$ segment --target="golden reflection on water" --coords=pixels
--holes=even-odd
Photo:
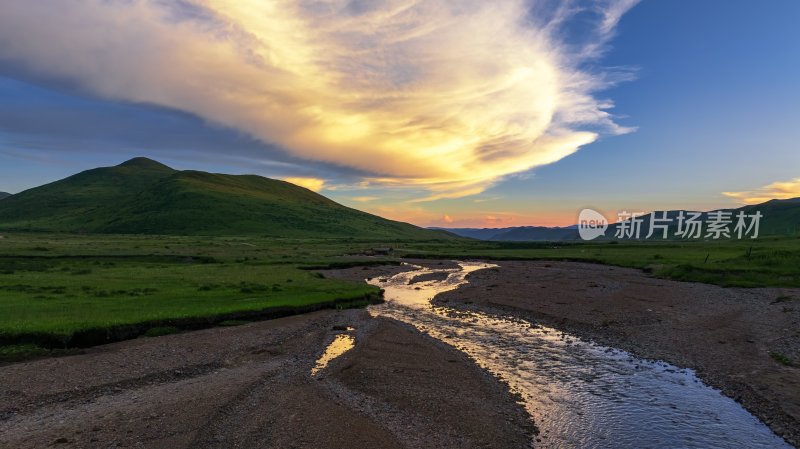
[[[311,375],[314,376],[327,366],[331,361],[354,347],[355,343],[355,339],[353,336],[346,334],[338,334],[330,344],[329,344],[324,353],[316,362],[315,366],[311,371]]]

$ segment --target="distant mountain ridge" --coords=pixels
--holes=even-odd
[[[12,195],[12,194],[5,192],[0,192],[0,199],[3,199]]]
[[[493,228],[431,228],[447,231],[460,236],[480,240],[503,241],[531,241],[535,240],[546,241],[560,241],[573,240],[578,239],[577,228],[573,226],[567,227],[519,226],[521,227]]]
[[[578,231],[577,225],[563,227],[551,227],[527,226],[500,228],[433,228],[447,231],[460,236],[481,240],[500,241],[574,241],[581,240]],[[800,235],[800,197],[789,199],[773,199],[761,204],[744,206],[736,209],[719,209],[731,212],[734,218],[739,211],[743,211],[747,214],[753,214],[758,210],[762,215],[759,235]],[[646,236],[649,230],[650,221],[649,214],[642,216],[642,237]],[[612,239],[618,228],[619,224],[611,224],[602,239]],[[668,218],[676,218],[681,210],[666,211]],[[674,234],[677,226],[673,225],[669,231],[670,235]],[[663,211],[656,211],[657,219],[660,215]],[[708,213],[715,211],[702,212],[705,218]],[[683,210],[684,213],[695,211]]]
[[[116,166],[91,169],[58,181],[12,195],[0,202],[0,229],[24,231],[195,235],[251,235],[302,238],[325,238],[424,239],[458,238],[443,232],[424,229],[406,223],[393,221],[343,206],[319,194],[287,182],[254,175],[237,175],[215,174],[198,171],[180,171],[146,158],[135,158]]]

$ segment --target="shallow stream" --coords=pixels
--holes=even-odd
[[[733,400],[701,382],[692,372],[665,363],[641,360],[623,351],[586,342],[568,334],[511,317],[464,311],[432,305],[430,301],[436,294],[457,288],[470,272],[493,265],[464,261],[459,269],[432,269],[415,266],[415,270],[401,273],[389,278],[374,279],[369,282],[384,289],[386,303],[369,308],[373,315],[390,317],[410,324],[422,331],[461,350],[521,395],[523,404],[540,430],[536,447],[565,448],[792,448],[767,427]],[[409,283],[418,275],[438,273],[447,279]]]

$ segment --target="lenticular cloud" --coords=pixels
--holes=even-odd
[[[510,0],[491,2],[480,0],[182,0],[75,0],[68,2],[5,2],[0,9],[0,58],[29,76],[69,85],[101,98],[156,104],[189,112],[216,124],[235,128],[302,158],[356,168],[372,175],[370,182],[425,188],[433,198],[461,196],[478,192],[501,177],[557,161],[596,139],[599,132],[622,133],[606,111],[609,102],[594,98],[597,91],[608,85],[608,75],[581,70],[584,63],[599,56],[623,13],[635,3],[631,0],[595,1],[584,7],[577,3]],[[583,42],[571,40],[565,26],[575,14],[596,19]]]

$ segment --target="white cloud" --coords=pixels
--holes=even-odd
[[[580,70],[580,66],[605,46],[621,16],[636,2],[631,0],[607,0],[591,3],[598,14],[593,37],[579,51],[559,41],[557,30],[578,8],[562,8],[554,15],[545,1],[423,0],[186,0],[178,3],[153,0],[74,0],[69,2],[13,1],[0,5],[0,59],[33,76],[67,82],[90,94],[109,99],[149,103],[190,112],[211,122],[241,130],[265,142],[277,144],[296,157],[341,165],[372,173],[371,183],[412,186],[430,191],[429,199],[454,197],[478,193],[502,177],[557,161],[596,139],[598,130],[621,133],[606,110],[611,105],[593,96],[608,83],[608,77]]]

